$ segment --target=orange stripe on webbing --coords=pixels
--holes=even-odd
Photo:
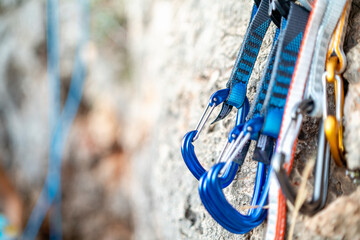
[[[276,222],[276,226],[275,239],[280,240],[284,238],[285,231],[286,225],[286,199],[279,188],[278,199],[278,203],[277,214],[278,214]],[[301,57],[303,53],[304,45],[305,41],[310,33],[310,24],[315,16],[314,11],[311,11],[309,16],[307,25],[305,29],[303,40],[300,47],[298,59],[295,67],[293,76],[290,85],[287,97],[283,115],[282,122],[284,122],[284,118],[289,113],[287,112],[293,110],[288,108],[288,101],[292,91],[293,91],[293,81],[298,70],[298,64]],[[283,126],[280,129],[278,140],[278,145],[283,135],[285,130]],[[295,151],[293,151],[290,162],[288,168],[288,174],[291,170]],[[315,0],[313,5],[315,8],[318,1],[319,0]],[[293,148],[296,148],[296,140]]]
[[[276,240],[280,240],[284,238],[286,225],[286,200],[280,189],[278,195],[278,213],[276,225],[276,229],[275,238]]]
[[[283,115],[282,120],[283,121],[285,116],[286,116],[288,108],[287,107],[289,96],[290,96],[293,89],[293,81],[298,70],[298,64],[300,59],[301,59],[303,52],[304,44],[306,39],[309,34],[309,23],[311,23],[314,17],[314,11],[311,11],[308,19],[308,23],[305,29],[303,40],[300,47],[299,54],[296,65],[295,66],[294,72],[291,83],[290,84],[288,93],[285,106]],[[283,131],[285,130],[281,126],[278,139],[281,139],[283,135]],[[316,5],[318,1],[319,0],[315,0],[313,4],[313,6],[317,6]],[[290,110],[291,112],[291,109]]]
[[[287,173],[289,176],[293,165],[293,162],[295,154],[296,147],[297,143],[297,138],[294,142],[293,148],[291,152],[292,153],[291,156],[289,163],[285,163],[284,166],[286,170],[287,168]]]

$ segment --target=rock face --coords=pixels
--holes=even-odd
[[[345,101],[344,111],[345,125],[345,130],[344,141],[346,145],[347,151],[347,155],[348,167],[353,170],[360,169],[360,160],[359,153],[358,144],[360,137],[360,131],[353,131],[353,129],[358,129],[359,122],[358,120],[360,108],[359,102],[360,92],[360,67],[358,59],[360,58],[360,37],[358,33],[360,26],[360,18],[359,5],[357,0],[353,5],[353,10],[351,14],[350,23],[348,28],[347,45],[349,50],[347,53],[348,64],[346,72],[344,73],[344,77],[348,80],[349,84],[348,90],[349,90],[348,94]]]
[[[180,151],[181,140],[184,134],[195,127],[212,93],[224,87],[228,79],[249,20],[252,1],[210,1],[200,0],[172,1],[148,1],[134,0],[128,6],[130,40],[135,72],[139,94],[132,108],[135,115],[143,111],[142,122],[133,122],[132,132],[137,140],[142,138],[134,130],[146,126],[152,130],[146,130],[148,137],[141,141],[142,148],[137,148],[133,156],[133,202],[136,227],[135,232],[135,239],[263,239],[265,232],[266,222],[246,235],[234,235],[220,227],[209,215],[200,200],[197,188],[198,183],[185,166]],[[234,113],[222,121],[210,127],[206,126],[195,146],[197,155],[204,167],[210,167],[219,154],[229,131],[233,126],[235,118]],[[248,156],[236,179],[225,192],[228,201],[238,208],[250,204],[257,163],[251,160]],[[315,158],[318,126],[315,119],[306,119],[296,153],[295,168],[291,176],[296,183],[301,180],[300,174],[308,158]],[[329,190],[329,205],[336,197],[353,192],[356,188],[345,175],[344,171],[332,166]],[[308,217],[302,216],[297,219],[294,236],[298,239],[336,239],[349,236],[343,232],[331,235],[305,228]],[[270,46],[271,40],[267,38],[257,62],[247,91],[251,102],[256,88],[256,82],[262,72]],[[350,29],[356,29],[359,25],[354,19],[358,10],[358,1],[354,1],[353,6],[352,20]],[[358,44],[354,31],[347,41],[347,50]],[[324,211],[325,219],[333,219],[329,211]],[[360,214],[356,213],[353,218],[359,218]],[[344,228],[350,228],[349,224],[344,224]],[[356,58],[348,60],[358,62]]]
[[[311,219],[306,223],[307,227],[316,231],[316,233],[320,234],[326,237],[334,237],[340,239],[360,239],[360,233],[359,229],[360,223],[360,216],[359,218],[360,210],[359,201],[358,201],[360,194],[360,190],[358,187],[357,191],[348,196],[343,196],[334,201],[325,211],[321,212]],[[333,216],[330,219],[329,216]]]
[[[135,239],[264,239],[266,222],[246,235],[234,235],[223,229],[212,219],[203,206],[198,195],[197,182],[187,169],[181,157],[180,146],[183,135],[195,127],[212,93],[224,87],[228,79],[245,32],[251,11],[252,1],[238,0],[219,1],[209,0],[137,0],[127,1],[109,0],[92,2],[92,41],[90,47],[94,59],[89,64],[89,70],[80,111],[67,142],[63,162],[63,239],[131,239],[133,229]],[[22,195],[26,204],[25,222],[40,193],[47,171],[49,134],[48,128],[48,91],[46,65],[45,1],[31,0],[0,0],[0,140],[1,164],[6,169]],[[345,175],[344,170],[332,166],[329,193],[328,207],[313,218],[299,216],[295,226],[295,238],[300,239],[359,239],[359,191]],[[359,124],[358,118],[360,106],[358,102],[359,92],[359,10],[360,0],[354,1],[345,49],[348,53],[349,67],[345,76],[350,82],[345,114],[346,133],[345,140],[349,157],[356,166],[358,162]],[[76,23],[78,18],[76,1],[60,1],[61,64],[62,92],[65,99],[71,75],[78,31]],[[225,120],[205,128],[195,146],[200,160],[207,169],[215,162],[235,121],[234,111]],[[230,203],[241,211],[250,204],[257,164],[248,156],[234,182],[224,191]],[[301,171],[308,159],[315,156],[316,150],[317,120],[306,119],[296,153],[296,160],[292,177],[297,184],[301,180]],[[248,87],[249,101],[253,99],[259,77],[263,70],[272,40],[268,35],[261,51]],[[39,235],[39,239],[48,239],[47,220]],[[130,81],[129,70],[131,61],[133,69]],[[275,31],[271,26],[269,35]],[[292,224],[288,217],[288,225]]]

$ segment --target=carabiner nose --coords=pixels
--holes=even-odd
[[[230,90],[230,89],[227,88],[227,89],[218,90],[218,91],[211,95],[208,106],[207,107],[201,117],[200,120],[197,125],[195,130],[197,131],[196,135],[194,136],[193,141],[197,140],[197,139],[203,128],[205,124],[208,120],[211,114],[215,108],[217,106],[226,100],[229,94]]]
[[[227,89],[222,89],[217,91],[211,95],[209,102],[209,106],[213,106],[213,105],[217,106],[226,100],[229,94],[230,90],[229,88],[225,88]]]
[[[250,134],[250,139],[253,140],[257,140],[258,136],[259,133],[263,126],[264,120],[264,118],[262,117],[251,118],[245,125],[244,128],[244,135],[249,134]]]
[[[181,150],[184,161],[188,168],[195,178],[199,180],[200,178],[206,171],[200,163],[196,156],[194,147],[193,142],[196,140],[208,119],[213,109],[224,101],[225,101],[229,93],[229,89],[223,89],[214,93],[210,98],[209,103],[200,120],[195,130],[188,132],[183,138]],[[230,184],[236,173],[237,167],[239,165],[234,163],[226,172],[222,178],[222,187],[225,187]],[[240,110],[239,108],[236,120],[236,124],[242,125],[250,108],[247,98],[244,105]]]

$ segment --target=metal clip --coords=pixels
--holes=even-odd
[[[253,134],[257,134],[261,129],[263,125],[264,120],[263,116],[258,118],[254,118],[250,120],[243,126],[240,125],[235,127],[229,134],[229,140],[219,158],[217,162],[226,162],[221,172],[221,173],[227,170],[232,162],[242,163],[246,157],[246,153],[248,149],[250,144],[250,140]]]
[[[216,92],[210,97],[209,103],[207,107],[201,117],[195,129],[196,133],[192,141],[196,141],[203,128],[205,124],[208,120],[211,114],[215,108],[217,106],[226,100],[229,94],[230,90],[230,89],[226,88],[228,89],[223,89]]]
[[[331,56],[326,65],[326,74],[322,75],[326,78],[327,82],[334,84],[335,94],[335,98],[336,116],[329,115],[325,115],[325,131],[326,137],[330,145],[331,153],[334,159],[336,164],[341,167],[346,166],[345,157],[345,150],[343,144],[343,127],[342,120],[343,116],[344,96],[343,81],[340,75],[336,73],[336,70],[340,59],[336,56]]]
[[[243,137],[244,135],[243,129],[244,127],[245,118],[243,118],[242,121],[237,121],[236,125],[235,126],[230,132],[228,136],[228,140],[225,145],[219,157],[216,162],[217,163],[221,162],[225,162],[229,157],[231,155],[235,152],[235,149]],[[246,99],[243,106],[242,110],[246,113],[248,113],[250,106],[248,100]],[[228,169],[231,162],[225,167],[224,166],[224,170]],[[242,161],[240,159],[240,162],[235,162],[241,165]]]
[[[339,21],[328,48],[326,68],[326,78],[328,83],[334,84],[335,91],[336,111],[336,116],[329,116],[325,115],[325,133],[330,146],[331,153],[336,164],[341,167],[346,167],[345,151],[343,143],[343,126],[342,122],[343,114],[344,96],[343,81],[340,74],[344,72],[347,63],[345,54],[343,50],[343,44],[346,32],[346,28],[351,6],[351,2],[347,2],[345,6],[341,17]],[[325,83],[325,90],[326,88],[326,80]]]
[[[194,147],[193,143],[198,137],[214,108],[226,100],[229,94],[229,89],[224,89],[216,92],[210,97],[210,101],[199,122],[196,127],[196,129],[187,133],[183,138],[181,150],[184,161],[191,173],[199,180],[200,178],[206,171],[200,163],[196,156]],[[236,121],[236,125],[239,125],[245,122],[246,116],[249,110],[247,98],[244,105],[240,110],[239,108]],[[225,174],[222,180],[224,187],[231,183],[232,180],[236,173],[237,165],[233,164]]]
[[[343,50],[343,46],[346,33],[347,24],[351,7],[351,1],[347,1],[345,6],[341,17],[338,23],[328,47],[327,59],[329,59],[333,56],[334,56],[338,57],[336,67],[335,69],[338,74],[342,74],[345,70],[347,63],[346,55],[345,54]]]
[[[313,104],[312,100],[304,100],[294,107],[291,122],[284,135],[283,140],[279,146],[277,152],[272,160],[272,166],[281,187],[282,191],[289,201],[294,205],[297,196],[297,192],[291,182],[288,176],[287,169],[284,165],[292,156],[295,147],[293,147],[301,128],[303,116],[311,112],[313,108]],[[320,127],[317,158],[316,161],[314,176],[315,175],[313,196],[311,200],[304,203],[301,208],[300,211],[307,214],[312,215],[314,214],[323,208],[326,202],[327,194],[330,157],[330,152],[325,140],[324,126],[322,122]]]

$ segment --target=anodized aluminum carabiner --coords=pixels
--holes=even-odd
[[[222,172],[226,173],[234,162],[234,160],[239,161],[242,163],[245,158],[251,138],[257,139],[253,135],[260,131],[263,122],[263,118],[253,118],[245,124],[241,126],[237,126],[229,133],[229,148],[225,147],[225,153],[219,158],[221,162],[215,165],[206,173],[202,176],[199,182],[199,193],[202,201],[206,209],[217,222],[230,232],[239,234],[243,234],[248,232],[262,223],[267,214],[267,210],[262,207],[267,203],[267,201],[269,186],[271,167],[259,161],[258,164],[254,190],[251,205],[254,208],[250,208],[247,214],[244,215],[237,211],[227,200],[220,186],[223,175]],[[222,161],[226,158],[226,162]]]
[[[301,128],[303,116],[311,112],[313,108],[313,104],[312,100],[304,100],[293,108],[291,123],[286,131],[284,135],[284,140],[281,145],[278,146],[279,149],[272,159],[272,166],[281,187],[282,191],[288,200],[294,205],[297,196],[297,192],[295,189],[288,176],[288,172],[284,166],[287,161],[293,154],[293,147]],[[301,212],[310,215],[314,214],[323,208],[326,202],[328,185],[330,161],[330,153],[328,145],[326,141],[324,130],[324,125],[322,120],[319,133],[318,149],[316,163],[314,171],[314,189],[312,199],[304,203],[300,209]]]
[[[330,116],[326,115],[325,124],[325,133],[330,146],[331,153],[336,164],[341,167],[346,167],[345,150],[343,143],[343,122],[342,124],[344,101],[344,93],[343,82],[341,75],[345,70],[347,63],[345,54],[343,48],[344,41],[349,14],[351,6],[351,2],[347,1],[340,19],[334,32],[330,43],[328,49],[326,67],[326,71],[323,76],[327,81],[322,80],[326,90],[326,83],[330,83],[334,84],[335,92],[335,103],[336,111],[335,116]]]
[[[335,162],[338,166],[342,167],[346,166],[345,155],[345,151],[343,143],[343,127],[342,120],[343,116],[344,98],[344,94],[343,81],[340,75],[336,71],[339,65],[339,58],[336,56],[332,56],[328,61],[326,67],[327,71],[323,74],[323,78],[325,78],[329,84],[333,82],[335,91],[335,116],[330,115],[326,115],[325,124],[325,131],[326,137],[330,145],[331,153]],[[326,87],[326,80],[324,84]]]
[[[181,150],[184,161],[188,168],[195,178],[199,180],[200,178],[206,171],[200,163],[196,156],[194,147],[193,142],[196,141],[205,124],[206,123],[215,107],[225,101],[229,94],[229,89],[223,89],[214,93],[210,98],[209,103],[196,127],[196,129],[187,133],[184,137],[182,143]],[[229,185],[233,179],[236,173],[238,165],[234,163],[223,176],[222,180],[223,188]],[[244,105],[244,106],[238,110],[236,122],[236,126],[240,125],[245,122],[246,116],[249,110],[249,104],[247,98]]]
[[[263,125],[264,119],[263,117],[257,117],[255,118],[251,119],[242,126],[237,126],[233,128],[229,135],[229,141],[225,146],[219,158],[218,162],[222,162],[222,161],[226,162],[222,171],[222,172],[226,172],[234,161],[241,165],[245,159],[245,155],[250,145],[250,139],[257,140],[257,135],[261,130]]]
[[[247,233],[262,223],[267,215],[267,209],[263,208],[267,202],[269,187],[269,181],[270,167],[260,162],[258,164],[257,173],[255,181],[255,186],[251,203],[252,208],[250,208],[247,214],[242,214],[228,202],[220,186],[221,183],[220,178],[221,172],[225,164],[226,163],[222,162],[215,165],[206,173],[202,176],[199,182],[199,192],[202,202],[207,210],[216,221],[226,229],[232,233],[241,234]]]

